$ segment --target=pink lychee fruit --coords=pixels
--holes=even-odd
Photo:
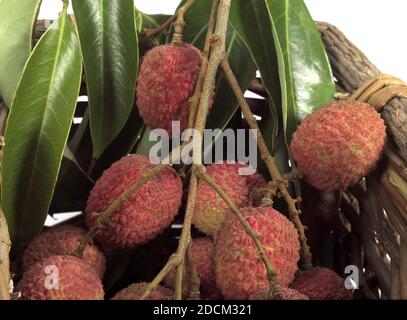
[[[267,289],[269,285],[266,269],[260,257],[254,241],[247,233],[239,221],[232,214],[228,214],[215,240],[215,268],[216,284],[225,299],[248,299],[251,295],[260,290]],[[248,207],[241,209],[241,214],[262,243],[267,258],[273,267],[276,274],[278,283],[283,286],[288,286],[294,278],[300,255],[300,245],[298,233],[293,224],[284,216],[272,208],[261,207],[257,208]]]
[[[174,170],[169,167],[162,170],[130,195],[110,216],[108,224],[104,224],[96,235],[96,239],[103,244],[110,247],[134,247],[150,241],[170,225],[180,208],[182,196],[182,183],[180,178]],[[89,196],[86,209],[86,217],[88,226],[93,227],[100,213],[107,209],[113,202],[127,191],[144,176],[147,171],[153,167],[148,157],[141,155],[130,155],[122,158],[107,169],[96,183]]]
[[[103,288],[100,277],[92,267],[81,259],[71,256],[53,256],[35,263],[24,274],[17,286],[17,291],[21,291],[21,298],[28,300],[103,300],[104,296]]]
[[[142,283],[137,283],[133,284],[126,288],[118,292],[111,300],[139,300],[143,295],[149,284],[144,282]],[[174,297],[174,292],[164,286],[158,285],[151,293],[146,300],[172,300]]]
[[[318,189],[328,191],[343,190],[350,186],[355,184],[368,174],[375,166],[382,154],[386,139],[386,129],[384,123],[379,114],[373,107],[367,104],[353,101],[338,101],[322,107],[306,117],[293,136],[291,144],[291,151],[299,169],[304,175],[309,184]]]
[[[229,164],[224,162],[212,164],[206,167],[206,172],[215,182],[228,196],[234,203],[238,207],[248,206],[250,203],[250,195],[253,188],[266,185],[264,178],[257,171],[254,174],[244,175],[249,166],[239,163],[235,163]],[[229,210],[228,204],[223,200],[219,194],[212,189],[204,180],[200,180],[198,184],[198,188],[193,219],[194,225],[201,231],[210,236],[215,236],[219,229],[224,219],[226,214]]]
[[[46,258],[57,255],[73,255],[78,248],[80,242],[86,234],[86,231],[80,228],[70,225],[64,224],[49,229],[43,232],[32,240],[24,251],[23,258],[23,270],[26,271],[34,264],[39,261]],[[105,269],[106,260],[104,255],[98,247],[94,244],[88,244],[84,250],[83,255],[83,260],[95,269],[95,270],[102,279]]]
[[[147,52],[142,61],[138,78],[136,92],[136,102],[139,112],[145,123],[153,129],[160,128],[165,129],[171,136],[172,130],[172,121],[180,121],[181,132],[187,128],[190,106],[190,99],[193,94],[200,68],[201,62],[201,54],[200,50],[190,44],[178,45],[169,44],[155,47]]]
[[[299,271],[296,275],[294,280],[291,284],[290,287],[308,296],[312,300],[347,300],[351,298],[352,292],[345,287],[344,280],[332,270],[325,268],[312,268],[314,269]]]
[[[280,285],[280,296],[276,297],[271,297],[270,299],[269,295],[268,290],[262,290],[258,291],[250,296],[248,300],[309,300],[309,298],[305,295],[296,290],[286,287],[281,287]]]

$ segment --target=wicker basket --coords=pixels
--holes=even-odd
[[[360,287],[367,297],[379,299],[407,299],[407,146],[407,99],[396,97],[388,102],[382,111],[382,116],[385,120],[390,137],[387,144],[384,159],[374,172],[361,183],[341,195],[341,210],[342,222],[348,231],[347,239],[344,248],[347,258],[344,264],[357,266],[361,272]],[[317,23],[332,66],[339,90],[351,93],[380,72],[337,28],[325,23]]]

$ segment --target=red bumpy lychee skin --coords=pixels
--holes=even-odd
[[[172,168],[166,168],[149,180],[128,197],[126,201],[110,216],[110,222],[104,225],[96,235],[96,239],[103,244],[110,247],[134,247],[150,241],[171,224],[181,205],[182,191],[182,183],[180,178]],[[92,190],[87,203],[86,212],[87,223],[89,227],[93,226],[97,217],[96,213],[101,213],[114,201],[138,181],[152,166],[147,156],[139,155],[129,155],[118,161],[105,171]]]
[[[266,185],[264,178],[257,172],[251,175],[243,175],[240,169],[247,169],[248,167],[240,163],[235,163],[229,164],[225,163],[217,163],[207,166],[206,173],[213,178],[215,182],[228,196],[238,207],[241,207],[250,205],[250,194],[253,188]],[[198,183],[198,188],[193,219],[194,225],[201,231],[210,236],[215,236],[221,225],[229,208],[227,204],[218,193],[213,190],[205,181],[201,180]]]
[[[17,291],[20,291],[22,299],[31,300],[103,300],[104,296],[103,286],[99,277],[92,267],[82,260],[72,256],[54,256],[40,261],[30,267],[28,271],[24,273],[23,277],[17,287]]]
[[[267,289],[269,284],[266,269],[260,258],[254,242],[246,232],[238,220],[233,215],[228,214],[215,240],[215,267],[216,283],[225,299],[247,299],[253,294],[261,290]],[[253,230],[258,236],[265,250],[266,255],[275,270],[279,283],[283,286],[288,286],[292,281],[297,270],[297,263],[299,259],[300,244],[297,231],[292,223],[284,216],[272,208],[249,208],[241,209],[242,215]]]
[[[291,150],[294,158],[309,184],[318,189],[328,191],[343,190],[359,181],[372,170],[381,156],[385,143],[386,135],[384,122],[372,106],[364,103],[349,101],[338,101],[322,107],[316,110],[305,119],[294,134],[291,144]]]
[[[147,52],[141,64],[137,83],[136,96],[136,103],[140,114],[147,125],[154,129],[159,128],[165,129],[170,135],[172,132],[172,121],[180,121],[181,127],[181,132],[187,128],[190,105],[189,99],[193,94],[197,77],[199,72],[201,61],[201,52],[191,44],[177,45],[162,45],[154,48]]]
[[[292,288],[308,296],[312,300],[347,300],[351,298],[352,292],[346,289],[343,279],[332,270],[325,268],[313,268],[315,269],[301,271],[297,272],[295,279],[289,287]]]
[[[148,283],[137,283],[132,285],[118,292],[111,300],[140,300],[146,289],[147,289]],[[147,299],[148,300],[172,300],[174,297],[174,292],[164,286],[158,285],[151,293]]]
[[[35,263],[43,259],[58,255],[73,255],[78,248],[80,240],[86,235],[86,231],[77,227],[70,225],[59,225],[43,232],[32,240],[25,250],[23,256],[23,270],[26,271]],[[106,261],[105,257],[98,247],[93,244],[88,244],[83,253],[84,261],[94,268],[101,278],[103,277]]]
[[[309,300],[309,297],[301,293],[296,290],[286,287],[280,287],[280,296],[278,297],[274,297],[270,298],[267,290],[268,289],[259,291],[250,296],[249,300]]]

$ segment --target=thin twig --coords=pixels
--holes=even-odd
[[[0,208],[0,300],[10,300],[10,266],[9,255],[11,244],[8,231],[7,223],[4,214]]]
[[[272,177],[279,185],[279,189],[287,203],[290,215],[299,233],[301,245],[302,261],[303,267],[306,269],[312,268],[312,257],[305,233],[305,229],[299,217],[299,213],[296,204],[299,199],[293,199],[290,194],[287,187],[287,181],[279,170],[275,160],[270,153],[264,139],[258,126],[257,121],[253,115],[235,76],[228,61],[227,57],[225,57],[221,64],[224,74],[232,89],[241,107],[244,116],[250,127],[257,131],[257,141],[261,155],[262,160],[264,161]]]
[[[185,24],[184,16],[190,7],[194,4],[195,0],[187,0],[185,4],[181,7],[180,7],[176,13],[176,19],[174,23],[174,31],[172,41],[173,44],[182,44],[183,42],[183,32]]]
[[[193,138],[193,163],[188,195],[187,208],[185,214],[182,231],[177,251],[169,260],[166,265],[149,285],[145,293],[143,294],[142,299],[148,298],[149,293],[158,285],[174,265],[178,267],[177,274],[176,289],[176,299],[182,299],[182,277],[183,267],[178,266],[184,261],[190,237],[190,232],[194,210],[197,188],[197,178],[198,170],[202,164],[202,137],[206,122],[212,90],[214,86],[217,71],[225,53],[226,35],[228,24],[231,0],[220,0],[217,12],[216,26],[214,36],[211,38],[217,40],[210,42],[213,46],[207,68],[205,79],[202,87],[202,91],[194,127],[197,133]]]
[[[148,28],[144,28],[143,31],[144,35],[149,38],[152,39],[156,38],[155,37],[161,33],[166,33],[167,31],[175,20],[177,16],[175,15],[173,15],[162,25],[159,27],[151,29]]]
[[[217,10],[219,4],[219,0],[213,0],[210,17],[209,19],[207,33],[206,37],[202,56],[200,69],[197,80],[194,93],[190,100],[190,109],[188,123],[188,128],[192,128],[196,119],[196,115],[202,91],[202,86],[207,69],[208,63],[208,58],[210,51],[211,40],[212,38],[216,20],[216,16]]]
[[[216,25],[214,35],[212,38],[216,40],[212,42],[213,46],[209,61],[197,114],[194,128],[199,134],[194,137],[193,142],[195,147],[193,154],[193,163],[191,181],[186,213],[178,251],[184,260],[187,247],[187,243],[190,236],[190,230],[193,216],[196,197],[197,185],[197,175],[202,163],[202,139],[203,133],[206,123],[213,88],[215,84],[216,74],[225,53],[226,43],[226,37],[230,10],[231,0],[221,0],[218,4]],[[181,276],[176,278],[181,279],[176,284],[176,299],[182,299],[182,276]],[[182,275],[182,266],[178,272]]]

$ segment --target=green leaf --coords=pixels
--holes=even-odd
[[[235,0],[232,3],[230,20],[234,28],[238,33],[241,38],[246,45],[261,74],[262,81],[269,95],[272,107],[275,108],[279,106],[280,102],[280,89],[277,64],[276,51],[273,43],[271,40],[273,36],[269,17],[265,6],[264,1],[250,0]]]
[[[154,145],[158,143],[158,141],[150,141],[150,135],[152,130],[147,126],[143,126],[142,131],[141,137],[138,142],[136,149],[136,153],[139,154],[147,155],[148,156],[150,152],[150,150]]]
[[[286,134],[287,143],[289,143],[292,135],[296,130],[298,121],[303,119],[307,115],[317,108],[334,100],[335,86],[329,62],[319,33],[305,5],[303,0],[265,0],[270,21],[272,25],[273,37],[277,54],[281,88],[283,111],[283,122]]]
[[[13,97],[19,80],[25,64],[31,52],[32,33],[41,2],[41,0],[0,0],[0,41],[1,45],[0,56],[0,94],[8,106],[11,106]]]
[[[97,161],[94,169],[92,175],[92,177],[98,178],[101,174],[115,162],[132,151],[137,142],[139,141],[141,133],[144,127],[144,123],[138,113],[137,109],[134,107],[126,124],[120,133],[101,156]]]
[[[82,62],[78,39],[65,11],[46,32],[35,47],[25,67],[23,74],[16,91],[6,128],[3,167],[2,200],[3,209],[7,218],[13,242],[24,244],[41,231],[47,215],[57,178],[75,108],[81,80]]]
[[[152,29],[161,27],[170,17],[171,19],[171,15],[161,14],[150,15],[140,11],[136,9],[136,25],[137,31],[141,32],[144,28],[148,28]]]
[[[90,123],[93,146],[93,157],[98,158],[124,127],[134,106],[135,83],[138,70],[138,63],[139,57],[137,36],[135,24],[133,0],[73,0],[73,7],[79,35],[86,73],[90,113]]]

